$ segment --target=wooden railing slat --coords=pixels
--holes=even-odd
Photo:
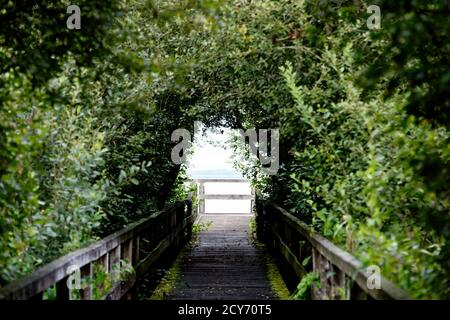
[[[254,196],[250,195],[239,195],[215,194],[200,194],[198,197],[198,199],[207,200],[252,200]]]
[[[269,229],[276,241],[278,250],[284,257],[294,270],[294,271],[299,278],[300,278],[306,275],[308,273],[306,271],[295,255],[290,249],[284,242],[274,229],[269,225]]]
[[[181,232],[195,217],[192,216],[185,218],[185,219],[176,229],[159,242],[157,246],[153,250],[147,257],[147,258],[143,260],[135,267],[136,273],[138,277],[146,273],[145,272],[163,253],[171,244],[172,242]]]
[[[81,268],[81,271],[80,269],[82,279],[86,282],[90,282],[92,280],[93,274],[93,270],[92,263],[89,263]],[[92,298],[92,287],[90,283],[86,283],[85,285],[86,285],[81,291],[81,299],[84,300],[91,300]]]
[[[121,255],[135,266],[139,264],[141,235],[149,232],[155,224],[163,228],[154,228],[162,232],[155,241],[161,242],[170,231],[181,229],[174,226],[186,220],[177,219],[177,212],[183,217],[186,207],[192,208],[191,200],[179,202],[164,210],[154,213],[150,216],[128,226],[85,248],[80,249],[66,255],[42,267],[30,275],[11,283],[0,289],[0,299],[17,300],[25,300],[41,294],[48,288],[55,284],[57,285],[57,299],[69,299],[69,295],[66,281],[75,266],[80,268],[83,278],[92,274],[92,268],[91,264],[97,261],[102,264],[107,272],[113,271],[113,266],[120,263]],[[108,297],[116,298],[130,285],[122,283],[119,289],[115,288],[116,292]],[[92,299],[92,292],[81,289],[81,299]],[[192,228],[192,224],[189,219],[189,223],[183,223],[183,228]],[[183,243],[186,241],[177,241],[172,236],[169,240],[174,243]],[[177,236],[186,234],[190,235],[190,232],[177,232]],[[153,241],[153,234],[150,240],[150,246],[156,245]],[[152,263],[148,263],[144,266],[149,267]],[[189,210],[190,216],[192,216],[192,209]],[[128,282],[135,282],[131,278]]]
[[[193,182],[196,183],[240,183],[249,182],[249,180],[247,179],[210,179],[204,178],[206,179],[194,179]]]
[[[333,291],[335,285],[345,286],[345,289],[350,286],[346,281],[354,281],[362,290],[375,299],[411,299],[407,292],[396,286],[387,279],[381,276],[381,289],[371,289],[367,288],[367,281],[368,277],[365,272],[365,267],[362,263],[349,253],[343,250],[316,232],[309,226],[296,217],[277,205],[263,201],[257,200],[257,227],[265,230],[258,232],[258,237],[263,237],[262,241],[271,244],[272,247],[278,247],[285,260],[290,264],[296,274],[300,279],[298,268],[299,263],[305,258],[302,254],[301,236],[312,246],[313,270],[321,270],[329,268],[328,273],[337,274],[338,278],[334,279],[334,283],[327,287],[331,287],[329,295],[337,297],[339,294]],[[323,293],[316,290],[312,294],[321,297]],[[293,237],[294,229],[301,237]],[[267,239],[268,235],[267,230],[269,230],[273,239]],[[295,256],[295,252],[299,252],[299,257]],[[351,297],[351,291],[347,293]],[[292,259],[293,255],[297,259]]]

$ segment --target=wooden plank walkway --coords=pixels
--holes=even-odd
[[[205,223],[211,220],[212,224],[208,230],[200,233],[198,242],[189,253],[181,257],[181,274],[173,292],[169,295],[168,299],[194,299],[198,300],[205,299],[220,300],[225,299],[248,300],[257,300],[278,299],[277,295],[273,291],[267,276],[267,269],[263,250],[255,247],[249,242],[248,230],[250,215],[222,214],[205,214],[200,217],[200,222]]]

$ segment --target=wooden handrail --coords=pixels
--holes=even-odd
[[[202,178],[200,179],[194,179],[193,181],[196,183],[239,183],[250,182],[249,180],[245,179],[235,179],[237,178],[229,179],[218,179],[210,178],[212,179],[206,178]]]
[[[284,267],[288,268],[298,282],[307,272],[316,272],[320,278],[320,288],[313,285],[310,296],[314,299],[359,299],[363,298],[384,299],[411,299],[407,292],[399,288],[380,274],[380,288],[370,289],[368,285],[369,276],[364,265],[352,255],[338,247],[315,231],[309,226],[282,208],[275,204],[260,200],[256,201],[257,212],[256,220],[257,224],[257,238],[282,257]],[[312,261],[303,266],[302,261],[312,256]]]
[[[197,179],[191,180],[198,185],[196,198],[198,199],[198,213],[201,214],[205,213],[205,200],[250,200],[250,210],[253,210],[254,200],[255,202],[255,195],[254,190],[255,189],[251,188],[251,194],[205,194],[205,183],[250,183],[250,181],[246,179],[211,179],[206,178],[202,179]]]
[[[73,293],[68,289],[67,280],[74,274],[74,270],[79,270],[83,279],[92,279],[95,275],[94,264],[101,265],[104,270],[111,275],[121,266],[121,261],[127,261],[129,266],[133,267],[135,273],[127,279],[118,281],[112,285],[110,290],[104,294],[103,299],[119,299],[125,296],[135,284],[136,279],[144,275],[159,258],[167,251],[172,251],[176,253],[191,239],[192,225],[197,215],[193,213],[191,200],[179,201],[170,207],[149,216],[124,228],[89,246],[70,253],[42,267],[30,275],[11,283],[0,289],[0,300],[13,300],[42,299],[45,290],[56,284],[56,299],[69,300]],[[88,300],[92,299],[92,286],[88,285],[78,291],[81,299]]]
[[[202,195],[198,195],[197,199],[203,199],[208,200],[206,199],[223,200],[251,200],[255,198],[251,195],[241,195],[235,194],[237,195],[225,194],[204,194]]]

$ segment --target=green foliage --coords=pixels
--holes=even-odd
[[[230,2],[220,17],[221,28],[195,33],[188,40],[175,37],[182,46],[191,48],[182,56],[197,62],[188,76],[192,96],[202,96],[191,111],[201,115],[209,125],[225,125],[236,128],[280,128],[280,170],[278,175],[269,177],[260,172],[258,162],[236,144],[237,167],[252,180],[261,195],[283,205],[335,242],[354,254],[365,263],[379,265],[385,275],[418,298],[448,297],[450,287],[448,274],[450,226],[448,185],[449,151],[449,137],[444,114],[435,114],[435,110],[445,111],[447,79],[448,23],[444,20],[447,2],[434,3],[400,1],[395,3],[376,1],[382,7],[382,30],[370,31],[366,26],[368,2],[360,1],[318,1]],[[434,28],[430,34],[425,25]],[[208,48],[203,54],[198,48]],[[402,61],[395,58],[403,54]],[[404,39],[402,32],[408,33]]]
[[[94,264],[93,270],[92,274],[94,275],[89,284],[92,286],[92,300],[99,300],[104,298],[111,288],[112,282],[110,275],[101,264]]]
[[[351,51],[345,49],[340,58],[334,57],[332,67],[337,73],[338,82],[325,74],[320,77],[341,96],[340,101],[331,101],[327,105],[321,90],[298,84],[298,77],[291,64],[281,69],[294,100],[295,113],[306,127],[301,146],[295,146],[292,151],[296,162],[301,163],[303,168],[290,174],[293,197],[289,200],[295,203],[304,202],[311,215],[311,223],[325,235],[354,253],[366,263],[379,265],[387,276],[416,296],[434,298],[448,295],[447,277],[445,273],[448,253],[448,243],[443,239],[448,238],[449,200],[445,178],[431,182],[424,170],[432,171],[432,175],[445,175],[449,163],[448,132],[442,127],[433,127],[425,121],[418,122],[406,113],[409,107],[409,94],[397,93],[383,101],[381,92],[366,102],[350,76],[359,72],[360,64],[356,64]],[[342,41],[335,31],[333,38],[329,38],[329,50]],[[300,83],[306,82],[304,74]],[[440,227],[432,221],[439,221]],[[429,291],[430,286],[434,288],[434,292]],[[341,27],[338,34],[346,29]]]
[[[278,203],[369,265],[377,264],[386,276],[418,298],[449,298],[450,238],[448,96],[449,72],[448,1],[374,1],[382,10],[381,30],[367,30],[367,2],[361,0],[317,1],[166,1],[116,0],[106,7],[99,1],[80,1],[79,6],[88,8],[81,32],[70,32],[65,28],[66,2],[49,1],[29,8],[24,1],[6,2],[0,13],[0,286],[32,271],[38,266],[64,253],[86,244],[189,194],[193,189],[185,183],[184,169],[172,163],[170,135],[174,129],[185,128],[193,132],[193,120],[201,120],[210,125],[238,128],[280,128],[280,170],[277,176],[266,176],[259,169],[258,161],[235,143],[238,168],[252,180],[260,195]]]
[[[294,300],[309,300],[311,296],[310,297],[310,292],[312,285],[316,286],[320,288],[320,279],[318,274],[313,272],[309,272],[311,273],[306,274],[301,280],[296,289],[292,294],[290,298]]]
[[[256,222],[256,218],[254,216],[250,218],[249,223],[248,232],[250,239],[250,241],[252,241],[256,239],[257,226]]]
[[[161,280],[158,285],[153,291],[149,300],[163,300],[167,298],[173,291],[176,287],[178,281],[179,281],[181,274],[181,264],[186,257],[186,252],[182,251],[176,259],[173,264],[171,268],[166,272],[164,276]]]
[[[170,203],[174,203],[178,201],[184,200],[189,198],[193,200],[193,207],[197,206],[196,205],[196,199],[193,199],[197,193],[197,184],[193,183],[194,182],[188,180],[188,175],[187,175],[184,163],[179,169],[177,177],[169,194],[167,202]]]
[[[201,232],[206,231],[210,228],[213,222],[212,221],[209,221],[205,222],[201,222],[195,223],[193,224],[192,233],[194,237],[198,236]]]
[[[5,75],[12,70],[24,75],[36,86],[44,84],[59,72],[65,61],[65,57],[72,55],[80,65],[91,66],[96,58],[108,55],[111,49],[107,44],[107,40],[112,21],[124,9],[125,1],[111,0],[106,7],[103,1],[97,0],[80,0],[76,4],[83,9],[82,23],[83,27],[75,32],[66,28],[66,21],[68,17],[67,7],[73,3],[67,0],[61,1],[51,0],[31,3],[27,0],[9,1],[2,1],[0,15],[0,74]],[[3,85],[3,78],[0,82]]]
[[[287,288],[280,271],[274,258],[267,252],[264,256],[264,262],[267,269],[267,277],[270,283],[271,287],[273,291],[279,299],[284,300],[289,300],[289,291]],[[254,243],[254,245],[259,246],[265,246],[260,243]]]
[[[448,15],[450,11],[450,2],[438,0],[430,1],[414,1],[404,0],[394,1],[380,1],[383,12],[383,28],[378,32],[372,33],[371,38],[375,40],[382,39],[390,39],[375,56],[373,61],[365,72],[362,82],[364,87],[369,88],[375,86],[381,80],[385,83],[386,93],[388,97],[399,91],[407,94],[407,101],[405,108],[408,113],[428,119],[433,123],[450,127],[450,102],[448,90],[450,82],[450,48],[449,41],[450,25],[448,21]]]
[[[158,26],[174,25],[178,20],[186,22],[187,28],[179,31],[184,35],[190,32],[189,16],[200,15],[212,21],[217,3],[203,0],[199,3],[167,3],[156,11],[147,1],[118,1],[105,4],[100,1],[82,1],[77,3],[82,9],[82,29],[73,31],[66,28],[68,1],[47,1],[31,6],[25,1],[7,1],[0,11],[0,132],[0,286],[33,271],[39,266],[63,254],[87,244],[126,225],[164,206],[167,202],[185,196],[188,190],[181,187],[182,176],[177,180],[179,167],[171,162],[170,154],[173,143],[169,140],[173,130],[182,127],[192,130],[193,118],[184,111],[190,99],[179,92],[179,79],[185,68],[184,61],[176,61],[170,49],[164,54],[166,41]]]
[[[56,289],[56,285],[54,285],[52,286],[46,290],[44,292],[43,296],[43,300],[56,300],[56,293],[57,295]]]

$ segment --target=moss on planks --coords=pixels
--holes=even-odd
[[[264,262],[266,266],[267,270],[267,276],[273,291],[281,300],[286,300],[290,299],[290,294],[289,290],[288,290],[279,270],[279,269],[271,255],[268,252],[264,244],[258,241],[256,237],[256,222],[255,217],[252,217],[249,222],[248,235],[249,242],[254,246],[259,249],[263,251],[264,258]]]
[[[150,300],[162,300],[166,299],[171,292],[175,289],[177,281],[180,277],[181,273],[181,261],[183,261],[182,257],[186,254],[185,248],[182,251],[176,259],[173,265],[167,272],[151,295]]]
[[[286,285],[274,260],[269,253],[265,252],[264,255],[265,262],[267,269],[267,275],[272,289],[279,299],[286,300],[290,299],[290,293],[286,286]]]
[[[198,241],[198,236],[200,232],[208,230],[211,226],[213,222],[211,220],[206,222],[200,222],[193,225],[192,235],[192,239],[188,245],[181,251],[175,260],[172,266],[166,273],[160,282],[151,295],[150,300],[162,300],[166,299],[175,288],[177,283],[181,276],[181,267],[185,257],[186,257],[188,252],[193,248]]]

